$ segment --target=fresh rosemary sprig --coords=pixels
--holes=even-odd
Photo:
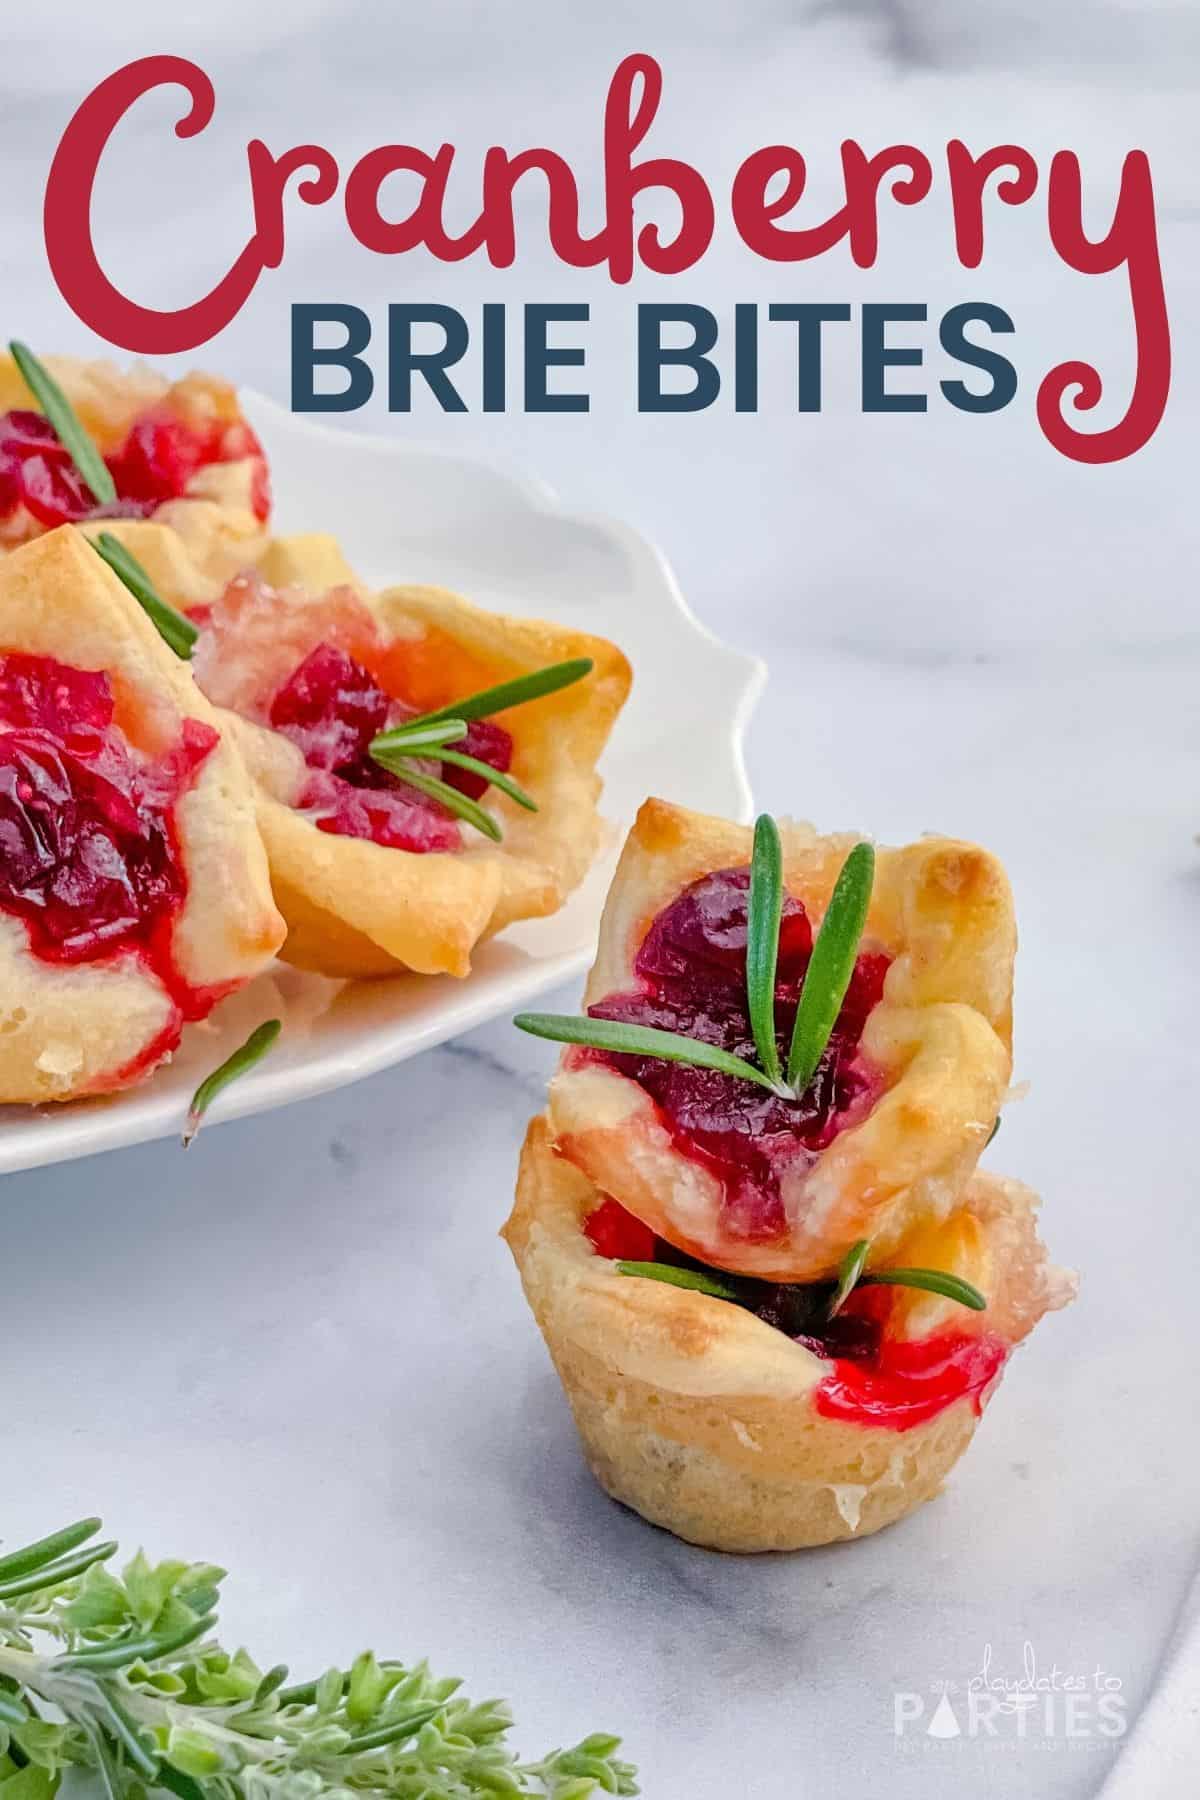
[[[490,813],[476,801],[437,777],[414,768],[400,756],[376,754],[374,759],[400,779],[420,792],[439,801],[450,812],[479,831],[494,842],[502,841],[503,834],[500,825]]]
[[[976,1311],[986,1310],[987,1300],[974,1285],[946,1271],[920,1268],[891,1268],[865,1273],[870,1241],[863,1239],[852,1246],[841,1263],[836,1284],[826,1282],[767,1284],[775,1296],[781,1291],[799,1298],[809,1294],[818,1305],[818,1315],[828,1322],[836,1318],[855,1286],[892,1285],[934,1292]],[[723,1272],[666,1263],[618,1260],[615,1266],[620,1275],[652,1279],[733,1303],[749,1311],[757,1311],[763,1300],[764,1284],[754,1278],[725,1276]]]
[[[38,406],[52,427],[98,505],[112,505],[117,499],[115,483],[99,452],[58,383],[35,354],[25,344],[14,340],[9,343],[10,354]]]
[[[787,1082],[795,1093],[802,1093],[814,1076],[837,1020],[855,965],[858,948],[865,925],[874,880],[875,854],[871,845],[862,841],[851,850],[839,874],[817,936],[800,993],[787,1067]]]
[[[568,1015],[521,1013],[512,1020],[516,1027],[532,1035],[552,1041],[581,1045],[614,1053],[644,1056],[706,1068],[755,1083],[774,1092],[776,1087],[763,1072],[741,1058],[710,1044],[680,1034],[623,1022]]]
[[[620,1739],[601,1733],[534,1763],[518,1763],[505,1740],[512,1718],[502,1702],[473,1703],[458,1694],[458,1681],[434,1678],[424,1662],[409,1666],[363,1652],[348,1669],[331,1668],[317,1679],[289,1687],[284,1664],[261,1670],[243,1648],[229,1654],[213,1638],[221,1568],[172,1560],[153,1565],[139,1552],[118,1575],[103,1566],[117,1546],[97,1545],[94,1565],[80,1573],[62,1547],[74,1548],[99,1531],[100,1520],[91,1518],[0,1560],[0,1570],[24,1569],[22,1592],[0,1594],[0,1794],[15,1800],[53,1800],[68,1769],[98,1773],[107,1800],[141,1800],[163,1790],[183,1800],[393,1800],[462,1800],[501,1795],[581,1800],[596,1793],[636,1795],[633,1767],[617,1759]]]
[[[751,1029],[762,1070],[775,1088],[783,1082],[776,1038],[775,990],[783,896],[782,845],[777,825],[771,816],[763,813],[756,822],[753,841],[750,886],[747,904],[746,984]]]
[[[160,596],[148,573],[138,559],[110,532],[102,531],[89,542],[137,601],[170,648],[183,660],[189,660],[199,635],[198,628]]]
[[[454,718],[440,721],[415,721],[377,736],[368,746],[368,753],[381,767],[419,791],[437,799],[453,814],[473,826],[494,841],[502,841],[502,832],[496,820],[474,800],[427,771],[414,768],[410,759],[430,759],[433,755],[441,762],[455,762],[483,775],[488,781],[521,798],[522,803],[536,809],[515,783],[475,759],[451,751],[446,746],[466,736],[467,724],[463,719]]]
[[[986,1310],[988,1300],[973,1284],[947,1271],[912,1267],[890,1268],[867,1272],[866,1264],[870,1248],[869,1240],[861,1239],[847,1252],[840,1265],[837,1285],[827,1315],[830,1320],[836,1317],[855,1286],[892,1285],[933,1292],[976,1311]]]
[[[839,1313],[850,1294],[862,1276],[870,1246],[868,1239],[860,1239],[847,1252],[839,1267],[837,1286],[828,1308],[828,1317],[831,1321]]]
[[[498,772],[470,757],[457,754],[446,747],[466,736],[467,723],[459,718],[440,721],[415,721],[377,736],[368,746],[368,752],[376,763],[417,790],[437,799],[454,815],[473,826],[494,841],[500,841],[503,833],[494,818],[473,799],[429,772],[412,766],[412,759],[436,760],[440,762],[456,762],[481,774],[491,783],[511,793],[524,793]]]
[[[444,747],[440,753],[440,761],[464,769],[486,780],[490,786],[505,794],[524,809],[533,812],[539,811],[537,804],[519,784],[504,772],[497,770],[490,765],[465,753]]]
[[[682,1034],[584,1016],[521,1013],[512,1021],[518,1029],[546,1039],[619,1053],[648,1056],[710,1069],[756,1083],[788,1101],[799,1100],[814,1076],[832,1035],[853,971],[867,915],[874,877],[874,850],[865,841],[853,847],[841,869],[815,943],[801,988],[786,1075],[781,1070],[776,1040],[775,985],[783,894],[782,850],[777,825],[768,815],[761,815],[755,827],[747,908],[746,994],[749,1019],[761,1068],[705,1042]]]
[[[188,1148],[199,1130],[205,1113],[212,1102],[226,1087],[246,1073],[265,1057],[280,1036],[283,1024],[278,1018],[261,1023],[253,1030],[245,1042],[203,1080],[197,1088],[191,1102],[182,1134],[183,1148]]]
[[[620,1275],[650,1279],[677,1287],[699,1292],[725,1301],[738,1301],[738,1295],[732,1287],[701,1271],[669,1264],[627,1260],[619,1260],[616,1265]]]
[[[985,1311],[988,1299],[972,1284],[946,1271],[917,1268],[887,1268],[864,1274],[861,1278],[861,1285],[892,1285],[932,1292],[954,1301],[972,1310]]]
[[[440,753],[445,746],[463,738],[467,731],[467,722],[460,718],[454,717],[436,721],[413,720],[377,735],[368,745],[368,754],[382,762],[385,757],[426,755],[435,750]]]
[[[579,658],[555,664],[486,689],[416,717],[377,735],[368,746],[368,754],[384,769],[421,792],[440,801],[447,810],[497,843],[503,840],[501,825],[475,800],[428,771],[411,768],[412,760],[428,756],[431,747],[437,747],[437,761],[474,773],[527,811],[537,812],[537,803],[513,778],[462,751],[445,748],[466,736],[468,722],[538,699],[583,679],[595,666],[590,658]]]
[[[452,717],[469,721],[485,718],[548,695],[578,682],[592,672],[594,664],[591,658],[577,658],[563,661],[509,680],[422,715],[413,723],[430,722]]]

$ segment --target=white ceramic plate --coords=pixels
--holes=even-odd
[[[282,1016],[285,1033],[268,1059],[214,1105],[208,1124],[282,1105],[352,1082],[522,1005],[588,965],[618,843],[644,796],[654,792],[699,809],[745,820],[752,806],[742,758],[742,734],[765,677],[762,664],[719,643],[691,614],[661,553],[624,524],[568,512],[549,488],[474,460],[328,429],[296,418],[259,395],[242,400],[271,457],[280,533],[320,527],[338,536],[357,570],[371,583],[436,582],[504,612],[549,618],[608,636],[624,648],[634,668],[634,689],[604,761],[604,814],[612,826],[610,848],[560,915],[513,928],[479,950],[469,979],[404,977],[351,983],[334,982],[279,965],[189,1030],[173,1061],[142,1087],[118,1096],[48,1108],[0,1107],[0,1173],[21,1170],[176,1133],[196,1085],[265,1017]]]

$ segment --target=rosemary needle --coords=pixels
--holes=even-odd
[[[839,1269],[837,1287],[830,1303],[827,1316],[831,1320],[837,1316],[849,1295],[861,1278],[869,1250],[869,1240],[861,1239],[852,1246],[843,1259]]]
[[[253,1030],[247,1040],[200,1083],[192,1099],[182,1135],[184,1148],[188,1148],[198,1132],[204,1115],[214,1099],[229,1085],[251,1069],[269,1052],[281,1033],[283,1023],[278,1019],[272,1019],[261,1024]]]
[[[591,673],[594,666],[591,658],[577,658],[550,665],[499,684],[420,716],[414,723],[426,723],[452,717],[470,721],[486,717],[545,696],[574,684]]]
[[[798,1095],[804,1091],[813,1077],[828,1044],[853,972],[865,924],[873,885],[875,861],[873,846],[863,841],[851,850],[840,872],[815,941],[801,990],[787,1067],[788,1084]]]
[[[728,1301],[736,1301],[739,1295],[726,1284],[700,1271],[652,1262],[619,1260],[616,1265],[621,1276],[645,1278]]]
[[[189,660],[199,635],[197,627],[159,595],[147,571],[134,555],[110,532],[104,531],[88,541],[133,596],[171,649],[183,660]]]
[[[985,1296],[971,1283],[946,1271],[916,1268],[886,1268],[861,1276],[861,1285],[893,1285],[927,1291],[941,1295],[975,1311],[985,1311],[988,1303]]]
[[[746,976],[747,1003],[752,1032],[761,1067],[773,1084],[781,1083],[782,1073],[776,1040],[775,989],[783,898],[782,851],[779,829],[771,815],[763,814],[755,823],[747,911]]]
[[[99,505],[112,505],[117,499],[117,491],[111,474],[98,450],[60,386],[37,356],[24,344],[15,340],[10,342],[9,349],[17,368],[39,407],[70,456],[78,472]]]
[[[774,1092],[774,1085],[763,1072],[741,1058],[708,1043],[679,1034],[625,1022],[567,1015],[523,1013],[514,1017],[513,1024],[527,1034],[553,1041],[600,1049],[615,1054],[636,1055],[697,1066],[753,1082]]]
[[[502,840],[502,831],[495,819],[477,802],[440,778],[416,769],[400,754],[374,752],[374,760],[402,781],[424,794],[439,801],[446,809],[493,841],[498,842]]]

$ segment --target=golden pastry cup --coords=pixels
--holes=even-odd
[[[532,1121],[522,1150],[515,1205],[503,1232],[570,1404],[589,1466],[606,1492],[653,1523],[694,1544],[730,1552],[792,1550],[866,1536],[906,1516],[936,1493],[974,1434],[979,1418],[971,1398],[956,1399],[928,1420],[901,1431],[828,1417],[816,1409],[814,1392],[830,1366],[802,1345],[737,1306],[694,1291],[617,1273],[616,1264],[595,1252],[582,1226],[604,1197],[584,1173],[557,1151],[547,1118]],[[981,1282],[990,1299],[986,1313],[974,1315],[934,1294],[904,1295],[895,1324],[906,1336],[930,1337],[947,1326],[996,1333],[1011,1347],[1047,1312],[1073,1295],[1072,1279],[1049,1266],[1036,1232],[1037,1198],[1021,1184],[977,1172],[936,1242],[919,1245],[925,1260]]]

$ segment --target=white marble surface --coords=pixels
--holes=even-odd
[[[551,476],[573,502],[627,515],[663,543],[701,617],[772,664],[748,751],[760,802],[896,840],[929,827],[976,836],[1005,856],[1021,909],[1017,1065],[1030,1094],[1009,1112],[991,1159],[1042,1189],[1052,1249],[1084,1272],[1083,1297],[1021,1353],[948,1494],[903,1526],[860,1545],[786,1560],[726,1561],[679,1545],[604,1501],[582,1467],[566,1410],[496,1234],[510,1197],[516,1148],[551,1059],[500,1022],[402,1069],[289,1112],[213,1131],[186,1161],[168,1144],[7,1180],[0,1195],[5,1537],[96,1508],[131,1542],[229,1564],[228,1633],[302,1668],[370,1644],[463,1673],[474,1691],[510,1694],[530,1749],[603,1725],[624,1731],[652,1797],[1091,1796],[1112,1760],[1096,1740],[895,1742],[892,1693],[974,1674],[989,1641],[998,1667],[1017,1673],[1026,1639],[1042,1666],[1119,1674],[1132,1718],[1151,1688],[1197,1552],[1194,1106],[1200,905],[1194,465],[1197,401],[1196,15],[1193,7],[862,0],[828,6],[671,7],[423,9],[312,1],[250,9],[220,0],[196,24],[167,26],[150,6],[66,7],[8,22],[0,112],[0,259],[9,327],[46,346],[87,343],[49,286],[38,241],[40,184],[58,129],[80,94],[119,60],[161,46],[196,55],[217,79],[225,149],[164,148],[165,106],[126,135],[118,165],[140,204],[105,187],[104,250],[150,300],[189,297],[229,259],[244,199],[237,144],[318,136],[346,156],[390,137],[548,143],[589,155],[608,70],[627,48],[652,47],[668,69],[667,142],[719,177],[755,144],[792,137],[826,160],[843,134],[937,145],[956,131],[1080,148],[1107,202],[1121,151],[1142,141],[1155,161],[1178,366],[1168,421],[1141,457],[1107,471],[1072,468],[1043,446],[1031,423],[1031,378],[1002,419],[859,417],[845,364],[828,416],[799,422],[779,400],[755,418],[636,419],[628,394],[630,297],[552,268],[536,242],[509,273],[385,264],[352,248],[332,213],[303,220],[286,260],[208,359],[284,398],[288,302],[592,298],[594,411],[587,419],[423,415],[389,427],[508,457]],[[835,262],[790,278],[753,266],[725,239],[669,292],[720,308],[742,298],[994,298],[1015,313],[1024,375],[1067,351],[1092,351],[1119,384],[1130,337],[1120,285],[1057,275],[1032,217],[1009,220],[978,276],[954,269],[936,208],[887,233],[881,269],[864,277]]]

